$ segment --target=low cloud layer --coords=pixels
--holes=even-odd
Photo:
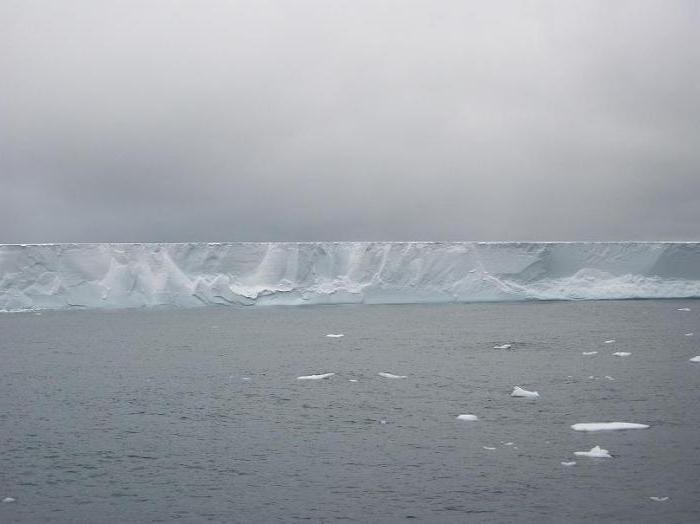
[[[254,240],[551,240],[698,239],[700,198],[700,3],[693,1],[542,1],[538,2],[326,1],[10,1],[0,6],[0,242]]]

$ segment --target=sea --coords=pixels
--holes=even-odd
[[[429,305],[365,305],[49,311],[0,314],[0,500],[0,523],[299,522],[448,522],[548,523],[585,522],[692,523],[700,522],[700,364],[689,361],[700,353],[700,300],[630,300]],[[594,432],[573,431],[571,425],[589,422],[629,422],[649,425],[648,429]],[[574,455],[596,446],[609,450],[610,459]],[[514,386],[540,393],[538,398],[512,398]],[[297,377],[331,373],[327,378],[302,380]],[[460,414],[476,415],[477,420],[458,420]]]

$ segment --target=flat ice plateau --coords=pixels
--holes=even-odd
[[[108,243],[72,244],[0,245],[0,311],[75,308],[120,308],[153,306],[248,305],[285,305],[342,303],[443,303],[492,301],[657,298],[700,298],[700,243],[660,242],[531,242],[305,242],[299,243],[161,243],[125,244]]]

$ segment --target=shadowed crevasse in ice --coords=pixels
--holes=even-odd
[[[476,242],[305,242],[299,243],[200,243],[0,245],[0,310],[57,309],[74,307],[113,308],[154,306],[249,305],[286,305],[338,303],[434,303],[486,301],[654,298],[700,298],[700,243],[646,242],[572,243]]]

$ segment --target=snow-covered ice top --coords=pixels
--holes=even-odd
[[[297,243],[189,243],[0,245],[0,311],[80,307],[87,308],[118,308],[168,305],[186,307],[211,304],[280,305],[339,303],[421,303],[522,300],[661,298],[700,298],[700,243],[650,242],[585,243],[581,242],[301,242]]]
[[[578,423],[571,426],[572,430],[579,431],[591,432],[602,431],[622,430],[633,429],[647,429],[651,426],[637,423],[613,422],[607,422],[605,423]]]

